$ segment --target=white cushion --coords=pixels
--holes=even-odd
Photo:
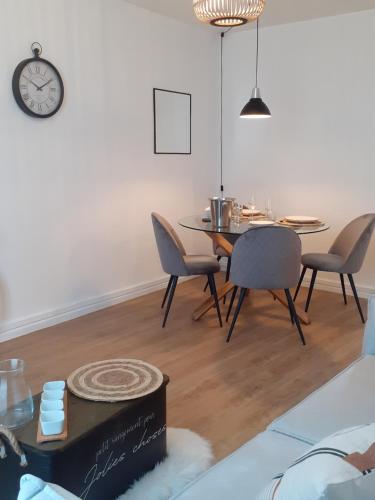
[[[360,359],[319,389],[313,393],[295,407],[276,420],[270,425],[269,429],[300,439],[310,444],[314,444],[329,435],[342,429],[375,422],[375,356],[367,356]]]
[[[364,454],[375,442],[375,424],[371,424],[341,431],[326,438],[312,448],[286,470],[282,477],[276,479],[256,498],[259,500],[366,500],[375,498],[375,472],[367,468],[373,466],[373,459],[365,458],[364,470],[361,470],[345,460],[347,456],[355,453]],[[371,497],[367,495],[372,491]]]
[[[299,456],[305,452],[308,447],[306,444],[280,434],[266,431],[258,435],[226,458],[218,463],[189,486],[182,493],[172,498],[180,500],[246,500],[253,499],[260,492],[273,476],[282,472]]]
[[[20,489],[18,497],[18,500],[80,500],[76,496],[70,493],[66,490],[57,485],[46,483],[42,480],[30,474],[26,474],[21,477],[20,482]]]

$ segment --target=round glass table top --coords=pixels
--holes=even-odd
[[[198,215],[183,217],[178,222],[181,226],[189,229],[211,233],[217,233],[231,235],[239,235],[244,233],[250,229],[256,227],[263,227],[261,226],[253,225],[247,220],[243,220],[239,223],[231,222],[229,227],[221,228],[216,227],[210,222],[206,222],[202,220],[202,216]],[[291,228],[299,235],[317,233],[325,231],[329,229],[329,225],[323,223],[319,226],[310,227],[306,226],[300,226]],[[287,226],[275,223],[274,225],[282,227],[287,227]]]

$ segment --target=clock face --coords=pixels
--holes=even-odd
[[[46,60],[37,57],[22,62],[17,66],[13,79],[13,91],[17,102],[23,111],[30,115],[35,117],[46,118],[56,113],[62,104],[64,90],[62,80],[56,68]]]

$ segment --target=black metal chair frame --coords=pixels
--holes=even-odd
[[[365,323],[365,319],[363,313],[352,274],[347,274],[356,303],[361,319],[362,323]],[[308,294],[305,306],[305,312],[308,312],[317,276],[318,270],[313,268],[309,268],[312,270],[312,275],[310,283],[309,288]],[[307,270],[308,266],[304,266],[302,270],[299,282],[294,295],[293,301],[296,301],[304,278]],[[344,274],[338,273],[340,277],[341,284],[344,301],[344,304],[347,305],[347,296],[346,292]]]
[[[174,296],[178,280],[178,276],[170,276],[169,280],[162,303],[161,308],[163,309],[168,298],[167,305],[162,326],[164,328],[166,325],[169,313]],[[221,328],[222,326],[222,321],[219,302],[217,292],[214,274],[207,274],[207,283],[210,288],[211,296],[213,296],[215,301],[215,305],[219,322]]]
[[[296,312],[293,300],[289,289],[284,289],[288,303],[291,321],[292,323],[296,325],[302,344],[306,345],[305,339],[303,333],[299,318]],[[233,331],[246,295],[249,289],[246,288],[241,288],[240,294],[231,324],[229,332],[226,341],[229,342],[233,333]],[[233,290],[226,318],[226,322],[228,322],[239,287],[235,286]]]

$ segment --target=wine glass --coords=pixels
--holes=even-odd
[[[232,211],[232,219],[235,224],[240,224],[242,210],[241,205],[237,204],[239,203],[234,203]]]
[[[255,195],[253,194],[251,194],[249,204],[250,214],[250,218],[252,222],[254,218],[254,212],[256,208]]]
[[[275,220],[275,216],[273,211],[272,209],[272,205],[271,200],[269,197],[266,201],[265,212],[266,219],[272,221],[270,220]]]

